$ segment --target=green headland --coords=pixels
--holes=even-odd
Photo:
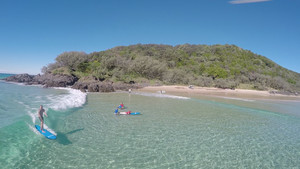
[[[236,88],[262,90],[276,90],[288,93],[296,93],[300,91],[300,74],[289,70],[277,64],[268,58],[244,49],[234,45],[192,45],[188,44],[173,46],[168,45],[146,44],[137,44],[128,46],[120,46],[104,51],[89,53],[73,51],[69,52],[64,52],[56,57],[56,62],[43,67],[41,72],[45,73],[74,75],[80,79],[87,77],[92,77],[102,81],[106,81],[130,83],[147,83],[151,85],[179,85],[193,85],[207,87],[229,88],[234,89]]]

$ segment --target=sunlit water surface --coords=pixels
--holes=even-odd
[[[70,89],[46,89],[36,86],[25,86],[0,82],[0,168],[300,168],[300,105],[298,101],[241,100],[234,99],[203,97],[196,98],[182,97],[149,93],[109,93],[105,94],[95,93],[86,94]],[[46,127],[57,135],[57,140],[49,140],[35,131],[34,124],[40,123],[36,115],[37,110],[40,104],[44,104],[49,116],[45,118]],[[128,110],[142,113],[142,115],[115,116],[113,112],[120,102],[124,102]]]

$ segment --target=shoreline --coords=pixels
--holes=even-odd
[[[226,89],[211,87],[188,86],[180,85],[172,85],[152,86],[148,86],[144,84],[134,84],[136,85],[122,83],[104,82],[99,82],[94,80],[90,81],[77,81],[68,76],[58,76],[58,77],[51,75],[52,76],[47,75],[31,76],[27,74],[20,75],[12,76],[9,78],[0,79],[0,80],[7,83],[11,83],[24,85],[44,87],[70,87],[79,90],[83,92],[113,92],[121,90],[122,91],[127,91],[130,89],[136,91],[154,93],[170,94],[178,96],[191,97],[198,97],[203,96],[224,98],[233,99],[237,98],[244,99],[254,99],[261,100],[265,99],[270,100],[293,100],[300,101],[300,95],[290,95],[274,92],[267,91],[263,91],[244,89]]]
[[[253,99],[258,99],[263,100],[261,99],[276,100],[299,100],[300,102],[300,96],[290,95],[276,94],[272,94],[268,91],[246,90],[248,89],[235,89],[233,90],[229,89],[225,89],[210,87],[201,87],[195,86],[192,88],[187,87],[189,86],[171,85],[165,85],[161,86],[150,86],[144,87],[140,89],[137,89],[134,91],[155,93],[170,94],[180,96],[186,96],[190,97],[205,96],[217,97],[226,98],[226,97],[231,98]]]

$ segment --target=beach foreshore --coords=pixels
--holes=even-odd
[[[153,92],[165,94],[170,94],[174,95],[195,97],[198,96],[209,96],[224,97],[241,98],[262,99],[267,99],[286,100],[299,100],[300,102],[300,96],[291,95],[273,94],[268,91],[247,90],[245,89],[233,89],[235,90],[228,89],[224,89],[209,87],[199,87],[195,86],[191,87],[187,86],[172,85],[168,86],[150,86],[139,89],[137,89],[137,91],[144,92]]]
[[[280,92],[276,91],[271,92],[267,91],[263,91],[242,89],[225,89],[210,87],[188,86],[173,85],[151,86],[147,86],[150,84],[132,84],[122,83],[104,82],[98,81],[94,79],[88,79],[78,80],[78,78],[72,76],[62,75],[54,75],[50,74],[38,75],[34,76],[26,74],[19,74],[21,75],[16,75],[2,79],[8,82],[22,83],[28,85],[41,85],[44,87],[65,87],[70,86],[74,89],[80,90],[84,92],[112,92],[120,90],[122,91],[126,91],[130,89],[137,91],[144,92],[149,92],[165,94],[170,94],[180,96],[195,97],[202,96],[225,97],[236,98],[265,99],[288,100],[295,100],[300,101],[300,95],[294,95],[280,94]]]

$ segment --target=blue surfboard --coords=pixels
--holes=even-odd
[[[139,112],[134,112],[130,113],[130,115],[141,115],[141,113]]]
[[[53,139],[51,140],[56,139],[56,136],[45,129],[44,130],[43,128],[44,132],[42,132],[39,125],[35,125],[36,129],[43,135],[47,138],[49,139]]]

